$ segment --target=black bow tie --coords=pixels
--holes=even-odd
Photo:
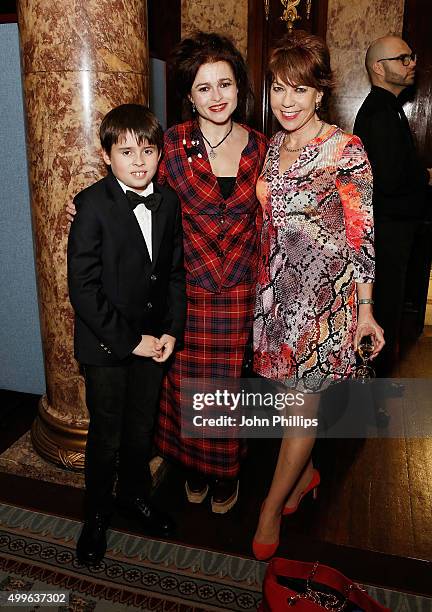
[[[153,193],[147,196],[141,196],[135,192],[128,190],[127,189],[126,194],[130,206],[133,211],[138,204],[144,204],[149,211],[155,212],[158,208],[162,200],[162,196],[158,193]]]

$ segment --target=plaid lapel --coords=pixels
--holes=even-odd
[[[223,198],[220,189],[216,176],[213,173],[206,149],[204,145],[200,131],[196,122],[189,122],[190,130],[188,140],[198,142],[197,149],[202,156],[193,155],[192,162],[188,161],[186,155],[182,165],[185,172],[190,172],[190,164],[194,175],[190,177],[191,187],[195,192],[197,204],[201,207],[203,201],[209,204],[214,211],[215,202]],[[235,187],[232,194],[226,201],[228,208],[235,208],[238,204],[243,204],[246,193],[256,182],[260,168],[256,158],[263,157],[265,150],[265,144],[260,152],[250,129],[246,126],[242,126],[250,132],[248,142],[241,156]],[[185,168],[185,161],[189,167]]]

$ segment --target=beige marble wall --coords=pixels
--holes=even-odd
[[[230,36],[244,56],[246,58],[247,46],[247,32],[248,0],[182,0],[181,11],[181,22],[182,37],[186,36],[195,30],[199,29],[205,31],[215,31]]]
[[[40,416],[32,432],[50,458],[66,464],[82,463],[83,430],[88,426],[82,382],[73,355],[73,314],[68,298],[66,264],[66,251],[68,228],[65,212],[66,203],[71,201],[76,193],[102,176],[105,171],[99,152],[98,127],[104,114],[114,106],[127,102],[146,102],[148,89],[147,19],[145,2],[141,0],[43,0],[20,0],[18,13],[27,126],[27,140],[39,301],[48,395],[41,401]],[[69,438],[70,448],[61,450],[55,446],[67,445]]]
[[[403,23],[404,0],[358,0],[354,1],[340,0],[329,0],[328,9],[327,40],[331,52],[332,66],[335,72],[337,81],[332,98],[331,108],[332,120],[346,130],[351,131],[357,111],[368,92],[370,88],[368,77],[364,65],[365,53],[370,42],[379,37],[389,33],[401,35]]]
[[[345,129],[351,130],[357,110],[369,90],[369,82],[364,66],[364,56],[369,43],[375,39],[390,32],[400,35],[402,31],[404,4],[404,0],[328,0],[327,40],[332,56],[332,64],[336,74],[337,82],[331,105],[332,120]],[[248,0],[182,0],[182,36],[186,36],[196,29],[225,33],[232,37],[245,57],[247,46],[247,30]]]

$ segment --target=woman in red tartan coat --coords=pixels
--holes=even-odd
[[[162,455],[180,462],[188,469],[186,492],[190,502],[201,503],[212,485],[212,511],[226,513],[237,501],[240,460],[246,448],[240,439],[191,439],[181,437],[180,385],[183,378],[240,378],[245,348],[251,328],[254,307],[258,246],[256,183],[265,157],[267,140],[263,135],[235,121],[245,116],[250,97],[250,87],[243,57],[226,37],[201,32],[181,42],[175,52],[173,62],[177,89],[192,119],[170,129],[165,134],[164,153],[159,172],[159,180],[165,179],[176,191],[182,203],[185,258],[187,278],[188,312],[183,349],[176,354],[163,386],[156,443]]]

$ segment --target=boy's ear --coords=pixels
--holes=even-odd
[[[103,160],[106,165],[111,165],[111,162],[110,157],[106,151],[104,150],[106,149],[102,149],[102,156]]]
[[[162,154],[162,150],[159,150],[158,155],[158,162],[160,161]]]

